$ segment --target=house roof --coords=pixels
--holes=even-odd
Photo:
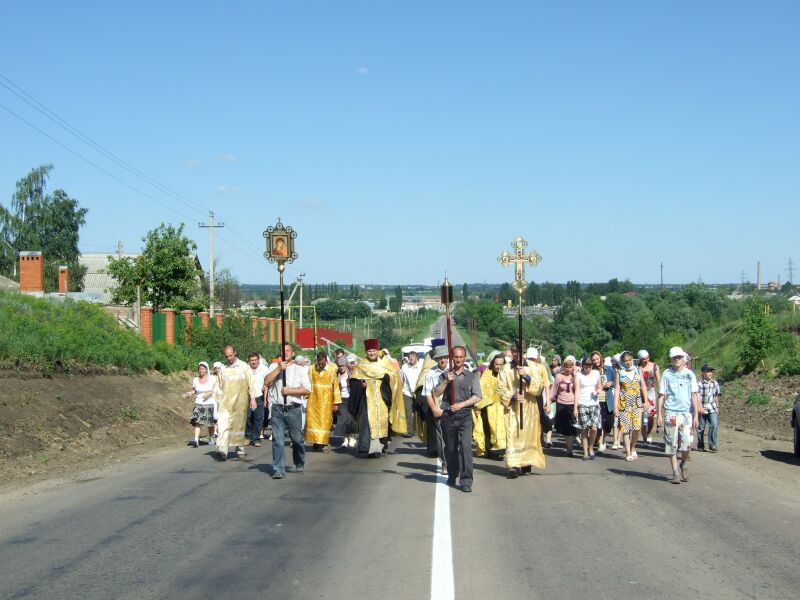
[[[13,280],[6,277],[0,275],[0,289],[9,290],[19,290],[19,283]]]
[[[80,255],[78,260],[79,264],[86,267],[87,271],[84,277],[84,292],[95,294],[99,294],[102,302],[107,304],[111,299],[111,290],[115,287],[116,283],[114,279],[108,274],[105,271],[110,259],[115,258],[139,258],[139,254],[109,252],[107,253],[84,253]]]

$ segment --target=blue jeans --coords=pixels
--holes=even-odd
[[[263,398],[256,398],[256,409],[248,411],[248,418],[246,424],[246,430],[245,437],[251,440],[251,442],[256,442],[260,437],[263,427],[265,413],[264,402]]]
[[[272,418],[272,459],[273,472],[285,473],[284,443],[285,431],[287,428],[292,442],[292,448],[293,460],[295,468],[304,468],[305,449],[302,428],[302,407],[295,403],[285,408],[278,404],[273,404],[271,408]]]
[[[709,440],[709,447],[716,450],[717,444],[718,422],[718,412],[712,412],[714,413],[700,415],[699,424],[697,430],[698,439],[697,444],[698,449],[702,449],[704,446],[704,433],[707,425],[708,426]]]

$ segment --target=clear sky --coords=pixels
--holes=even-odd
[[[524,235],[544,259],[527,279],[541,281],[629,279],[657,283],[662,260],[665,282],[728,282],[755,278],[756,260],[762,260],[763,280],[785,279],[789,257],[799,265],[800,153],[800,3],[795,1],[563,2],[261,2],[78,2],[17,2],[4,4],[0,37],[0,202],[8,204],[16,181],[40,163],[56,165],[49,188],[63,188],[89,210],[80,248],[87,252],[112,252],[120,239],[126,251],[139,251],[143,234],[162,222],[185,223],[207,267],[208,231],[197,226],[212,209],[227,226],[216,235],[219,267],[230,267],[243,283],[275,283],[278,272],[261,258],[264,229],[279,218],[298,231],[299,260],[286,271],[290,278],[304,271],[309,282],[436,283],[446,270],[453,282],[504,281],[514,277],[495,260],[515,236]],[[161,187],[139,178],[44,116],[9,90],[14,85]],[[110,173],[112,177],[69,152],[60,143]],[[8,112],[7,108],[53,138],[58,144]]]

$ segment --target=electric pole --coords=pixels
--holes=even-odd
[[[785,270],[786,273],[788,273],[788,280],[791,286],[792,284],[793,286],[793,273],[798,270],[797,268],[793,266],[793,262],[791,258],[789,258],[787,267]]]
[[[209,312],[210,318],[214,318],[214,311],[215,307],[214,292],[215,273],[214,266],[214,228],[224,228],[224,223],[215,223],[215,216],[213,212],[209,212],[209,224],[198,223],[199,228],[209,228],[210,236],[210,277],[209,281],[210,299],[210,303]]]
[[[663,277],[663,262],[661,262],[660,265],[660,288],[662,291],[664,286]]]

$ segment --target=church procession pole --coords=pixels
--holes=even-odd
[[[263,233],[266,243],[266,250],[263,256],[271,263],[277,263],[280,283],[280,347],[281,362],[285,361],[285,346],[286,342],[285,331],[285,293],[284,280],[285,264],[293,262],[298,256],[294,249],[294,240],[298,234],[290,227],[285,227],[279,218],[276,226],[269,226]],[[286,386],[286,374],[284,369],[282,373],[282,385]]]
[[[528,285],[525,279],[525,265],[529,264],[535,267],[541,262],[541,257],[536,250],[526,255],[524,251],[529,243],[521,236],[517,236],[511,243],[514,253],[503,251],[497,260],[505,267],[514,262],[516,270],[513,286],[518,294],[518,338],[517,342],[518,350],[518,366],[523,365],[523,313],[522,309],[523,295]],[[518,422],[519,430],[523,429],[523,419],[522,402],[524,398],[523,379],[520,375],[519,380]]]
[[[450,307],[453,297],[453,288],[446,275],[440,291],[440,298],[446,309],[446,323],[447,341],[450,365],[450,370],[453,370],[453,349],[451,335],[451,318]],[[451,405],[456,402],[454,381],[450,381],[450,393],[451,391],[450,402]]]

